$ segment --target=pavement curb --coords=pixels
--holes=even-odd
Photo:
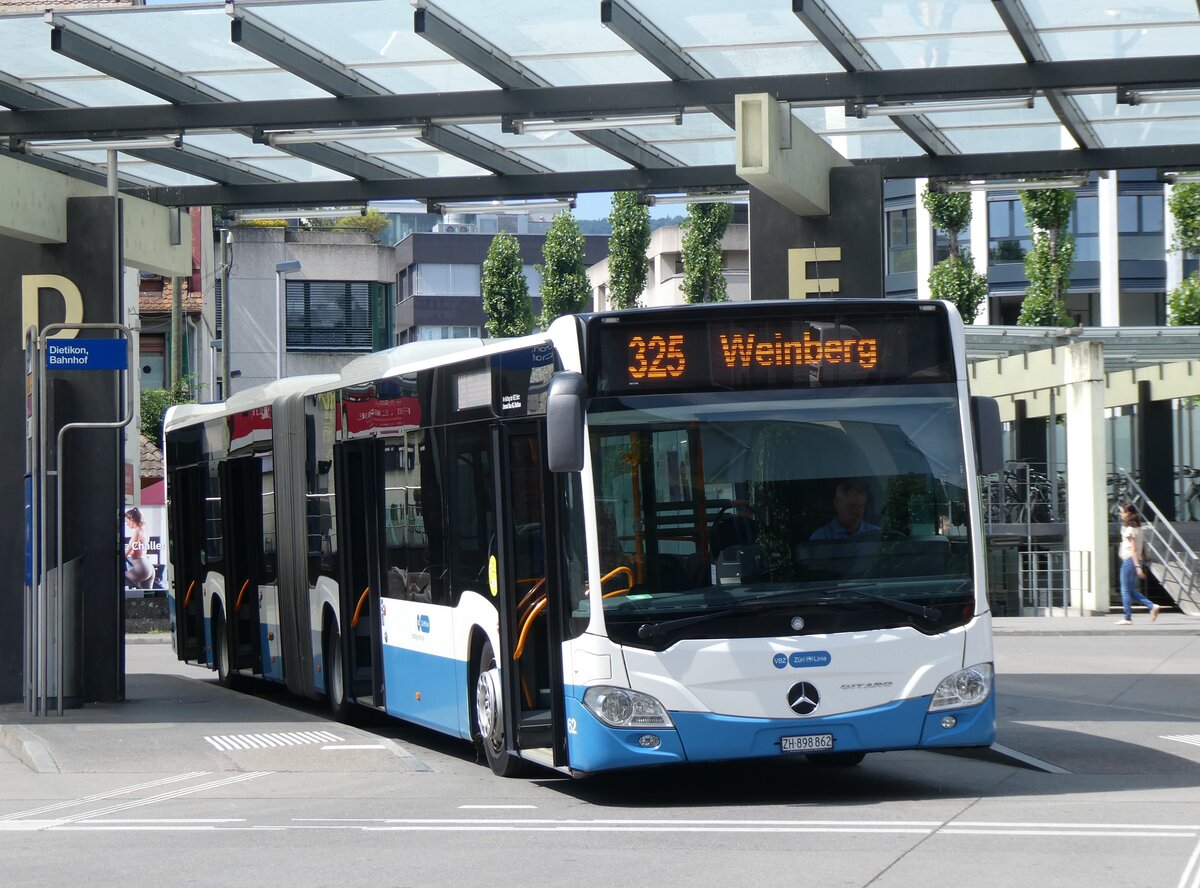
[[[170,643],[172,639],[170,633],[166,632],[144,634],[138,633],[127,633],[125,636],[125,644],[166,644]]]
[[[0,725],[0,746],[12,754],[35,773],[59,773],[60,769],[44,745],[25,728],[17,725]]]

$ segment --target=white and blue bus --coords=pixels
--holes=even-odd
[[[988,746],[994,737],[992,644],[976,473],[994,470],[1000,443],[995,401],[969,397],[961,320],[946,302],[815,300],[645,309],[561,318],[544,333],[508,340],[417,343],[355,360],[340,376],[288,378],[214,404],[173,408],[165,423],[172,581],[168,601],[178,657],[210,666],[227,685],[246,675],[284,683],[295,693],[326,699],[336,716],[362,706],[476,742],[497,774],[512,775],[530,761],[575,774],[669,763],[805,755],[826,763],[853,764],[872,751]]]

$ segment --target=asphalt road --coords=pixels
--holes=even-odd
[[[548,772],[510,781],[493,777],[467,744],[389,721],[351,727],[329,721],[320,709],[278,693],[236,694],[216,686],[208,672],[174,662],[168,645],[130,645],[127,704],[93,707],[35,723],[18,707],[0,708],[0,885],[195,885],[380,886],[501,885],[878,886],[882,888],[1041,885],[1200,888],[1200,624],[1178,630],[997,636],[999,744],[1040,764],[1035,770],[1001,754],[972,757],[913,752],[873,755],[855,769],[825,769],[794,758],[763,763],[681,768],[571,780]]]

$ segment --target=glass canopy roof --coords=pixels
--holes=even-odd
[[[729,186],[735,157],[732,94],[766,91],[788,103],[792,116],[853,162],[1013,156],[1029,152],[1079,152],[1082,159],[1111,149],[1194,150],[1200,117],[1200,68],[1165,85],[1103,79],[1103,70],[1122,61],[1195,61],[1200,43],[1200,13],[1195,0],[1105,0],[827,0],[815,10],[795,11],[790,0],[255,0],[152,6],[0,17],[0,137],[69,174],[103,176],[107,154],[98,129],[115,138],[181,133],[181,147],[150,152],[123,147],[117,157],[123,188],[145,191],[191,188],[321,184],[332,197],[344,185],[347,197],[404,183],[407,196],[450,192],[470,182],[473,197],[487,194],[486,181],[519,181],[528,191],[605,190],[631,183],[660,192],[703,185],[679,171],[713,169],[714,186]],[[892,95],[890,78],[871,81],[874,91],[830,97],[847,74],[907,74],[946,68],[934,87]],[[111,108],[110,124],[80,126],[73,142],[47,151],[39,143],[62,140],[62,124],[39,130],[39,112],[83,112]],[[276,103],[293,115],[287,126],[265,117],[222,124],[200,114],[213,104]],[[544,91],[561,112],[548,117],[513,105],[506,92]],[[359,122],[354,101],[400,97],[391,120]],[[1015,72],[1048,64],[1064,85],[1014,87]],[[728,99],[709,101],[691,85],[734,80]],[[173,106],[179,111],[170,131],[136,123]],[[331,99],[345,102],[345,117],[304,116]],[[640,95],[679,95],[665,120],[660,97],[636,112]],[[957,111],[948,105],[970,83],[972,107]],[[1030,107],[1011,108],[1013,97],[1028,99]],[[542,175],[554,180],[553,189],[535,184]],[[1162,153],[1164,166],[1180,154]]]

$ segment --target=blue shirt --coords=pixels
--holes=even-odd
[[[814,531],[810,537],[810,541],[845,540],[853,539],[863,533],[880,530],[878,526],[865,521],[861,522],[854,535],[848,532],[835,519]]]

